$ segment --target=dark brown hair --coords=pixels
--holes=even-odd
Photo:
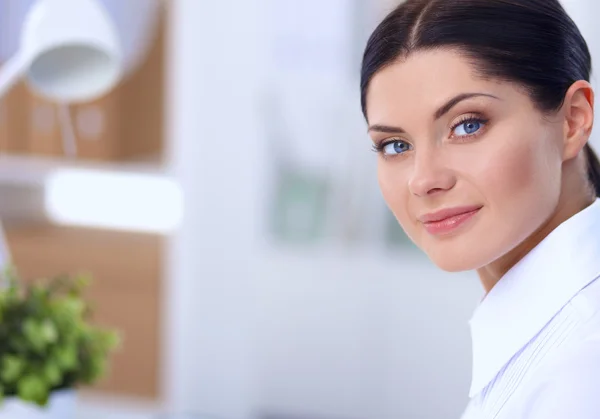
[[[366,99],[370,81],[378,71],[414,51],[445,47],[454,48],[471,61],[480,76],[512,82],[524,87],[539,110],[543,112],[557,111],[562,105],[567,91],[572,84],[579,80],[590,81],[591,59],[588,47],[578,28],[557,0],[407,0],[390,13],[378,26],[369,39],[364,53],[361,72],[361,104],[363,113],[367,118]],[[589,182],[594,186],[596,195],[600,197],[600,161],[589,144],[585,148]]]

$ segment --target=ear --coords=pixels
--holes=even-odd
[[[565,100],[562,107],[565,119],[565,130],[563,154],[563,160],[569,160],[577,157],[588,141],[592,130],[594,118],[594,92],[590,84],[586,81],[580,80],[571,85],[565,96]]]

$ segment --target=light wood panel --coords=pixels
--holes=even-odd
[[[12,253],[12,257],[22,276],[27,279],[46,277],[64,273],[90,272],[95,278],[88,297],[95,308],[94,321],[120,330],[124,337],[123,347],[114,357],[110,376],[95,388],[99,390],[131,396],[159,398],[160,344],[160,306],[163,238],[155,235],[41,225],[29,226],[6,226],[7,241]]]

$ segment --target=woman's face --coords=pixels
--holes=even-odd
[[[450,271],[478,269],[494,261],[516,247],[539,228],[551,217],[558,203],[561,190],[561,173],[564,132],[564,120],[548,117],[539,112],[525,91],[510,83],[478,78],[468,61],[456,52],[439,50],[413,53],[406,59],[383,69],[372,78],[367,96],[367,113],[370,135],[378,152],[378,178],[384,198],[406,233],[441,268]]]

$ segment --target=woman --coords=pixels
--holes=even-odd
[[[406,233],[441,268],[448,271],[476,270],[487,293],[471,320],[474,357],[471,396],[464,418],[547,419],[600,419],[600,279],[600,199],[600,163],[588,143],[592,129],[594,112],[594,93],[590,84],[591,57],[582,35],[557,0],[408,0],[386,17],[371,36],[364,55],[361,82],[363,110],[378,159],[378,177],[383,196]]]

